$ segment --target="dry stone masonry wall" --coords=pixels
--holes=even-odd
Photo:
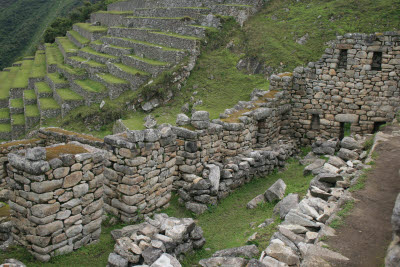
[[[87,153],[73,154],[63,154],[50,160],[45,159],[50,151],[65,149],[63,144],[45,149],[37,147],[9,154],[8,174],[11,191],[9,202],[13,224],[12,233],[14,240],[23,245],[38,259],[42,261],[47,261],[53,256],[67,253],[99,239],[101,231],[101,226],[103,211],[103,163],[104,155],[88,146],[79,148]]]
[[[327,138],[336,137],[342,137],[347,123],[352,133],[365,134],[377,131],[380,125],[392,121],[399,109],[400,103],[400,32],[386,32],[373,34],[348,34],[338,37],[331,47],[326,49],[325,53],[318,62],[309,63],[307,67],[298,67],[291,73],[271,76],[271,89],[289,90],[292,103],[290,121],[294,136],[304,144],[308,144],[318,136],[323,136]]]

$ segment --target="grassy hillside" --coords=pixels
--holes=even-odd
[[[195,109],[209,111],[212,118],[216,118],[221,111],[234,105],[240,100],[249,100],[249,95],[255,88],[262,89],[268,89],[268,83],[263,75],[248,75],[236,70],[236,64],[242,58],[250,57],[256,58],[267,65],[285,71],[291,71],[297,66],[306,64],[319,59],[330,40],[334,40],[337,34],[343,34],[347,32],[362,32],[369,33],[396,30],[400,30],[400,0],[384,0],[380,1],[364,0],[338,0],[334,1],[322,0],[272,0],[267,2],[260,12],[254,16],[241,28],[236,24],[229,23],[221,34],[214,34],[199,59],[195,68],[187,82],[180,90],[176,90],[176,97],[167,104],[158,108],[151,113],[159,123],[174,123],[177,114],[181,112],[181,108],[185,103],[189,103],[191,98],[195,100],[202,100],[203,104]],[[111,132],[114,119],[121,118],[130,129],[143,129],[143,118],[148,115],[142,112],[127,111],[125,104],[148,89],[143,87],[142,91],[125,94],[115,101],[106,101],[106,106],[100,110],[98,106],[88,107],[81,107],[62,120],[55,120],[50,123],[77,131],[88,132],[101,137]],[[308,34],[306,42],[302,45],[295,41]],[[168,87],[164,84],[163,91]]]
[[[0,69],[10,66],[12,62],[16,61],[19,57],[33,54],[39,42],[46,27],[57,17],[65,15],[75,7],[83,2],[82,0],[0,0]]]

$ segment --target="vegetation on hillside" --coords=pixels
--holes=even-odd
[[[50,23],[56,18],[64,15],[83,1],[81,0],[0,0],[0,69],[10,66],[12,62],[16,61],[17,59],[27,55],[33,55],[42,37],[44,31],[49,23]]]

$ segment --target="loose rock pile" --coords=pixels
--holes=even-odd
[[[146,222],[136,225],[127,226],[122,229],[113,231],[112,234],[116,242],[113,253],[109,254],[108,262],[110,267],[144,266],[159,267],[173,266],[174,267],[181,266],[177,260],[183,257],[183,255],[201,247],[205,244],[205,241],[201,227],[195,225],[194,219],[189,218],[179,219],[163,214],[155,214],[153,220],[146,216]],[[166,264],[168,261],[170,265]]]
[[[260,259],[247,260],[236,256],[222,257],[215,255],[211,258],[200,261],[200,265],[207,267],[225,265],[234,267],[255,266],[259,267],[272,266],[300,266],[304,267],[319,266],[330,266],[329,261],[344,262],[350,260],[340,254],[325,248],[321,238],[335,235],[335,230],[328,226],[336,217],[336,213],[349,201],[353,200],[350,193],[346,190],[350,185],[355,183],[359,177],[368,166],[363,164],[360,158],[366,159],[366,152],[361,150],[363,140],[347,137],[340,141],[336,140],[320,141],[313,146],[315,152],[310,152],[303,161],[309,164],[304,171],[305,175],[314,174],[315,178],[310,182],[309,190],[305,198],[300,201],[298,194],[290,194],[284,197],[286,185],[280,179],[263,194],[256,197],[248,203],[248,208],[254,208],[259,203],[266,201],[282,200],[274,207],[274,213],[278,215],[284,220],[278,227],[278,231],[274,233],[267,248],[263,251]],[[328,154],[333,154],[339,149],[338,156],[329,156],[329,160],[320,159],[316,154],[321,152],[321,148],[332,148],[333,150],[327,149]],[[355,156],[349,158],[350,153]]]

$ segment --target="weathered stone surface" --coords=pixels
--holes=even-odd
[[[242,258],[228,257],[212,257],[214,258],[203,259],[199,261],[199,264],[203,267],[212,267],[221,266],[240,267],[244,267],[246,266],[248,261]]]
[[[196,214],[200,214],[204,213],[208,209],[207,205],[203,204],[201,204],[193,202],[187,202],[185,205],[186,209],[187,209],[195,213]]]
[[[340,145],[341,145],[342,148],[345,148],[350,150],[359,149],[361,148],[361,146],[354,138],[350,137],[344,137],[341,141]]]
[[[74,186],[73,189],[74,197],[77,198],[84,196],[89,190],[89,186],[86,182],[85,184],[82,184]]]
[[[313,170],[320,168],[325,164],[325,160],[321,159],[318,159],[311,164],[305,167],[305,168],[303,172],[303,173],[305,176],[311,174]]]
[[[149,265],[153,264],[163,253],[164,252],[160,249],[158,249],[151,247],[149,247],[144,250],[143,249],[142,255],[145,263]]]
[[[32,205],[31,211],[33,216],[35,216],[39,218],[43,218],[54,214],[58,212],[60,209],[60,203],[57,202],[53,204],[40,204],[33,206]]]
[[[300,261],[299,257],[295,254],[291,248],[286,246],[285,245],[282,241],[278,239],[273,239],[270,244],[265,251],[267,255],[276,259],[289,265],[299,265]]]
[[[108,258],[108,262],[111,267],[128,267],[128,260],[127,260],[119,255],[115,253],[110,253],[109,257]]]
[[[259,204],[264,203],[265,203],[266,200],[264,194],[261,194],[257,196],[247,203],[247,207],[248,209],[252,209],[256,208]]]
[[[149,267],[181,267],[181,265],[177,259],[169,254],[164,253]]]
[[[345,148],[341,148],[337,154],[337,156],[341,158],[346,161],[350,160],[354,160],[358,159],[359,155],[357,152],[353,151],[350,150]]]
[[[359,116],[354,114],[339,114],[335,116],[335,120],[339,122],[346,122],[353,123],[357,123],[359,119]]]
[[[267,201],[272,202],[275,200],[283,199],[285,193],[286,187],[286,185],[282,179],[280,179],[276,181],[264,194]]]
[[[176,125],[181,126],[187,125],[190,124],[190,118],[184,114],[178,114],[177,117],[176,121]]]
[[[305,258],[312,256],[314,256],[319,257],[326,261],[345,262],[349,261],[349,259],[338,253],[325,248],[321,247],[317,245],[301,243],[300,242],[299,247],[300,251],[304,259]]]
[[[68,175],[68,174],[70,170],[70,168],[68,167],[62,167],[55,169],[53,172],[54,178],[57,179],[63,178]]]
[[[312,217],[306,215],[298,212],[294,210],[292,210],[286,215],[285,220],[283,223],[285,225],[287,224],[304,226],[305,227],[318,227],[316,223],[312,221]]]
[[[287,267],[289,266],[285,263],[279,261],[271,257],[267,256],[263,258],[262,263],[266,265],[268,267]]]
[[[63,223],[60,221],[56,221],[45,225],[39,225],[36,229],[36,231],[37,235],[42,236],[46,236],[51,234],[63,228]]]
[[[26,159],[34,161],[45,160],[46,158],[46,149],[41,147],[37,147],[35,148],[27,149],[26,152]]]
[[[400,194],[398,194],[393,211],[391,219],[391,221],[394,233],[400,236]]]
[[[82,173],[81,171],[76,171],[78,172],[74,172],[64,178],[63,188],[67,188],[72,187],[79,183],[82,179],[83,178]]]
[[[338,168],[340,168],[344,166],[346,166],[346,162],[344,161],[340,158],[336,156],[331,156],[329,159],[328,163]]]
[[[279,214],[281,219],[284,219],[288,212],[292,209],[296,209],[298,206],[299,202],[299,198],[298,194],[290,194],[284,198],[275,206],[273,211],[275,215],[276,214]]]
[[[216,252],[211,256],[213,257],[235,257],[252,258],[256,256],[259,252],[257,247],[254,245],[249,245],[245,246],[220,250]]]
[[[343,176],[335,173],[322,173],[318,175],[316,179],[321,182],[328,183],[334,185],[339,181],[344,181]]]
[[[31,184],[31,188],[33,192],[39,193],[39,194],[48,192],[53,191],[56,189],[61,188],[63,181],[61,180],[52,180],[50,181],[36,182]]]

